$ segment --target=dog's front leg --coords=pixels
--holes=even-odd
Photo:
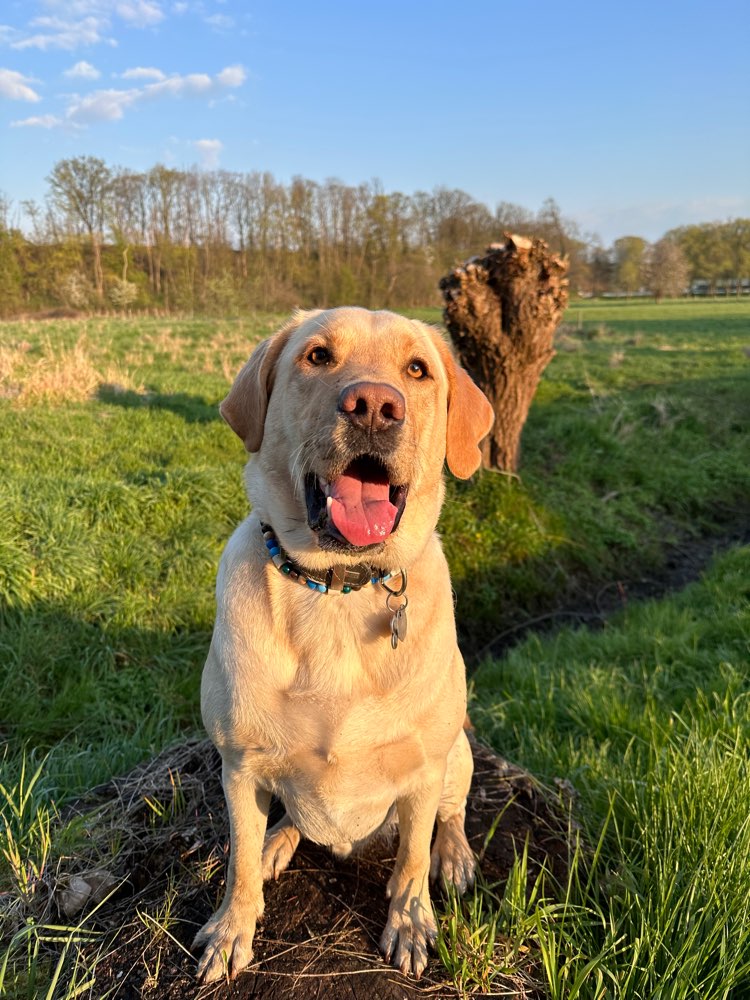
[[[228,755],[223,756],[222,779],[230,820],[230,855],[225,896],[220,908],[196,935],[193,947],[206,943],[205,951],[198,965],[198,976],[205,982],[212,982],[228,974],[233,979],[252,959],[252,947],[256,924],[263,911],[261,856],[271,794],[260,788],[243,764],[242,755]]]
[[[403,972],[419,978],[427,963],[428,946],[435,941],[437,931],[429,891],[430,855],[430,843],[442,787],[442,774],[435,781],[426,783],[409,795],[398,800],[399,844],[395,868],[388,884],[387,894],[391,900],[387,922],[381,940],[380,945],[385,957]]]

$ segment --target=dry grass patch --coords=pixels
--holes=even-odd
[[[143,387],[135,384],[127,372],[112,363],[100,365],[95,357],[94,351],[84,335],[70,348],[55,346],[49,338],[42,341],[39,349],[34,350],[28,341],[21,341],[8,346],[0,346],[0,398],[13,399],[18,406],[31,405],[39,402],[54,403],[88,400],[93,396],[102,384],[113,385],[129,390],[141,391]]]
[[[237,372],[247,359],[258,341],[258,333],[244,324],[237,324],[230,327],[219,326],[208,335],[199,339],[179,335],[170,327],[162,327],[154,332],[144,332],[140,337],[136,348],[126,353],[125,360],[128,365],[139,368],[150,367],[167,361],[172,365],[178,365],[182,370],[207,375],[220,375],[228,384],[232,382]]]

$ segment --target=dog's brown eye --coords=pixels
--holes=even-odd
[[[420,361],[412,361],[407,369],[408,374],[413,378],[418,379],[426,378],[427,372],[426,366]]]
[[[331,355],[327,348],[319,346],[312,349],[306,359],[312,364],[318,366],[329,364],[332,359]]]

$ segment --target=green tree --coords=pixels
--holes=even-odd
[[[642,286],[644,255],[647,245],[647,240],[637,236],[626,236],[618,239],[613,243],[614,265],[614,279],[617,289],[629,295],[637,291]]]
[[[704,224],[687,226],[668,232],[664,238],[674,242],[680,247],[688,264],[690,281],[704,280],[708,282],[712,293],[715,293],[717,283],[729,277],[732,270],[732,256],[729,242],[722,230],[722,225],[717,223]]]
[[[723,228],[728,248],[731,268],[731,277],[736,281],[735,292],[738,296],[741,291],[741,281],[750,277],[750,219],[735,219],[725,224]]]

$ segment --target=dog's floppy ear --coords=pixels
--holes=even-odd
[[[248,452],[257,452],[261,446],[268,403],[273,387],[276,365],[279,356],[290,336],[303,322],[315,313],[298,311],[278,332],[257,346],[247,362],[237,375],[228,395],[219,406],[220,413],[232,429],[243,441]]]
[[[479,444],[489,431],[494,420],[494,411],[488,399],[476,385],[468,374],[455,360],[449,348],[438,334],[436,341],[449,382],[446,446],[446,458],[449,469],[457,478],[468,479],[478,468],[482,459]]]

